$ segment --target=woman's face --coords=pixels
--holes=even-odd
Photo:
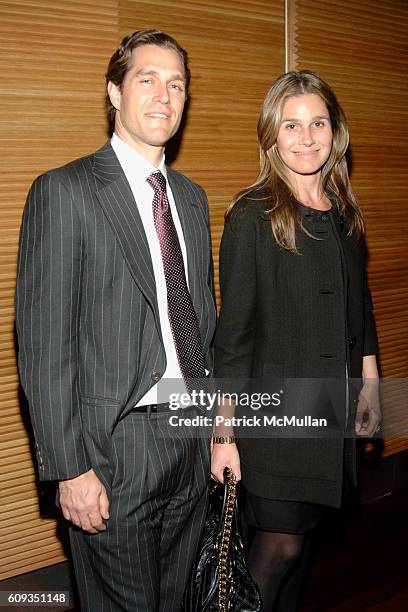
[[[333,137],[328,110],[322,99],[316,94],[303,94],[288,98],[283,107],[282,118],[276,143],[281,158],[288,170],[289,177],[294,174],[292,178],[299,180],[300,176],[312,175],[318,173],[329,157],[332,147]]]

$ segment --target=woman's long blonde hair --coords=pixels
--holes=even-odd
[[[349,234],[355,233],[359,238],[364,232],[363,217],[350,183],[345,155],[349,144],[349,133],[345,115],[333,91],[317,74],[309,71],[288,72],[279,77],[273,84],[266,95],[258,122],[258,136],[260,148],[260,171],[254,182],[236,195],[226,212],[226,219],[230,215],[236,203],[245,196],[247,200],[270,200],[272,204],[268,211],[270,217],[273,234],[278,246],[298,254],[296,243],[296,226],[306,231],[302,225],[298,203],[287,175],[286,167],[279,154],[276,144],[282,117],[283,106],[289,97],[305,94],[316,94],[322,99],[328,110],[333,136],[333,141],[330,156],[322,168],[321,173],[322,192],[328,197],[336,197],[340,214],[347,216]]]

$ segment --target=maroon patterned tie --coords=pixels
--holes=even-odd
[[[168,314],[180,369],[187,386],[191,392],[192,388],[187,379],[205,377],[205,371],[201,340],[198,322],[186,281],[183,257],[176,229],[173,220],[166,190],[166,179],[160,171],[156,171],[146,179],[154,190],[153,205],[154,223],[159,240],[166,283],[167,291]]]

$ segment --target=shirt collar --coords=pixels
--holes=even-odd
[[[158,167],[156,167],[143,156],[114,133],[111,139],[111,144],[125,173],[130,175],[139,181],[145,181],[151,173],[159,170],[165,177],[167,181],[167,174],[165,162],[165,156],[164,154]]]

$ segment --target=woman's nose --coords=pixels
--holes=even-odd
[[[310,127],[304,127],[301,132],[301,140],[300,142],[306,146],[310,146],[313,142],[314,141],[312,131]]]

